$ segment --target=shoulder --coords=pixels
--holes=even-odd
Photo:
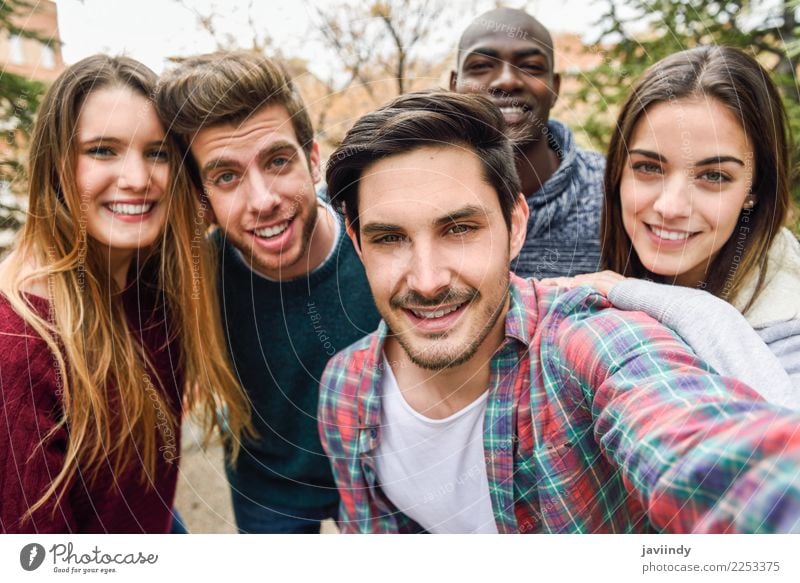
[[[596,151],[577,148],[576,156],[580,164],[581,164],[588,170],[601,174],[605,171],[606,163],[606,159],[604,155]]]
[[[326,393],[326,396],[334,392],[338,395],[354,397],[356,389],[360,383],[362,377],[381,365],[380,360],[375,359],[375,344],[377,331],[362,338],[336,354],[327,362],[321,381],[321,391]]]
[[[318,411],[319,432],[324,448],[335,464],[355,442],[360,424],[359,417],[359,404],[365,395],[375,388],[375,381],[378,377],[380,363],[376,364],[374,359],[376,338],[374,333],[360,340],[337,354],[329,361],[321,378]]]
[[[754,328],[759,329],[781,322],[800,319],[800,244],[794,235],[784,227],[776,236],[769,250],[767,272],[762,290],[751,307],[744,315]],[[733,302],[736,307],[741,309],[747,302],[755,286],[755,278],[752,278]]]
[[[55,364],[51,351],[46,342],[33,328],[11,305],[6,297],[0,293],[0,367],[2,371],[1,379],[4,394],[11,387],[20,384],[29,386],[53,371]],[[33,305],[40,316],[46,317],[48,302],[42,298],[30,297]]]
[[[628,312],[615,308],[606,297],[590,287],[582,286],[555,296],[549,307],[543,335],[543,343],[555,350],[555,354],[562,356],[569,362],[584,363],[600,360],[618,363],[625,360],[633,352],[655,353],[663,350],[686,351],[687,347],[674,333],[644,312]]]

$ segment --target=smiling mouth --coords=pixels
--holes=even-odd
[[[682,241],[687,240],[691,237],[698,234],[700,232],[693,232],[677,230],[667,230],[650,224],[646,224],[646,227],[655,235],[659,238],[670,241]]]
[[[259,238],[267,239],[276,237],[282,234],[289,226],[292,220],[292,218],[276,225],[253,230],[252,233]]]
[[[442,307],[435,309],[405,308],[418,318],[422,319],[431,320],[441,318],[461,309],[467,302],[466,301],[461,303],[446,307]]]
[[[500,106],[499,109],[503,115],[522,115],[527,114],[530,110],[530,108],[523,106]]]
[[[135,216],[144,215],[150,212],[156,204],[155,202],[151,202],[140,204],[124,203],[108,203],[103,206],[114,214],[128,216]]]

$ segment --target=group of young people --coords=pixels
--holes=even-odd
[[[607,157],[578,148],[568,127],[548,117],[561,89],[549,32],[521,10],[497,9],[477,17],[462,35],[449,90],[407,94],[357,120],[327,162],[323,195],[320,151],[305,106],[281,64],[256,53],[226,52],[187,58],[160,78],[131,58],[96,55],[71,66],[52,84],[42,104],[30,148],[29,219],[0,267],[0,526],[2,532],[173,532],[181,418],[196,412],[210,437],[221,435],[239,532],[318,532],[322,519],[335,518],[342,532],[522,533],[589,532],[795,532],[800,530],[800,330],[800,245],[786,226],[791,218],[792,143],[781,98],[759,62],[740,50],[717,46],[682,51],[655,64],[634,84],[616,123]]]

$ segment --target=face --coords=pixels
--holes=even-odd
[[[220,125],[200,130],[193,139],[191,151],[198,165],[216,222],[224,231],[226,236],[252,264],[254,269],[273,279],[289,279],[302,275],[322,261],[327,250],[314,248],[311,236],[317,223],[317,202],[314,185],[319,179],[319,149],[315,143],[308,159],[298,141],[286,109],[280,105],[268,105],[242,123]]]
[[[642,264],[653,273],[672,278],[680,285],[695,286],[703,282],[709,265],[720,249],[732,235],[741,212],[757,202],[749,193],[752,183],[755,164],[754,150],[741,125],[725,106],[711,97],[660,103],[648,109],[635,127],[629,145],[629,156],[623,171],[620,187],[623,225]]]
[[[84,100],[77,122],[76,182],[81,198],[82,221],[88,234],[110,253],[112,269],[125,268],[136,251],[154,244],[162,232],[166,220],[168,203],[167,196],[169,165],[164,142],[165,132],[151,101],[145,97],[126,88],[114,87],[94,91]]]
[[[451,90],[461,93],[475,93],[487,95],[502,111],[507,125],[520,135],[532,141],[539,141],[547,124],[550,111],[557,99],[560,87],[560,76],[553,73],[553,65],[550,50],[532,34],[516,35],[511,39],[507,33],[488,33],[474,39],[463,51],[458,70],[451,75]]]
[[[367,168],[359,183],[360,253],[377,307],[393,334],[387,342],[398,342],[413,363],[426,369],[437,370],[455,367],[468,361],[479,352],[488,359],[501,341],[508,298],[509,262],[524,242],[527,207],[522,199],[514,210],[511,233],[503,219],[496,191],[482,178],[479,159],[475,154],[451,147],[433,148],[426,147],[379,161]],[[347,229],[358,249],[358,243],[352,230]]]

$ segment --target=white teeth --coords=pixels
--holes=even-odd
[[[258,237],[266,238],[273,237],[280,234],[288,228],[289,220],[276,226],[253,230]]]
[[[654,234],[660,238],[667,240],[675,241],[688,239],[693,233],[689,232],[669,231],[663,230],[651,225],[650,228]]]
[[[116,203],[107,204],[107,208],[116,214],[129,215],[140,215],[148,212],[154,207],[155,203],[138,204]]]
[[[506,114],[520,114],[524,113],[524,109],[521,107],[500,107],[501,113]]]
[[[432,312],[422,312],[415,310],[411,310],[414,315],[420,318],[427,319],[433,319],[442,317],[459,309],[463,304],[459,304],[454,306],[446,308]]]

